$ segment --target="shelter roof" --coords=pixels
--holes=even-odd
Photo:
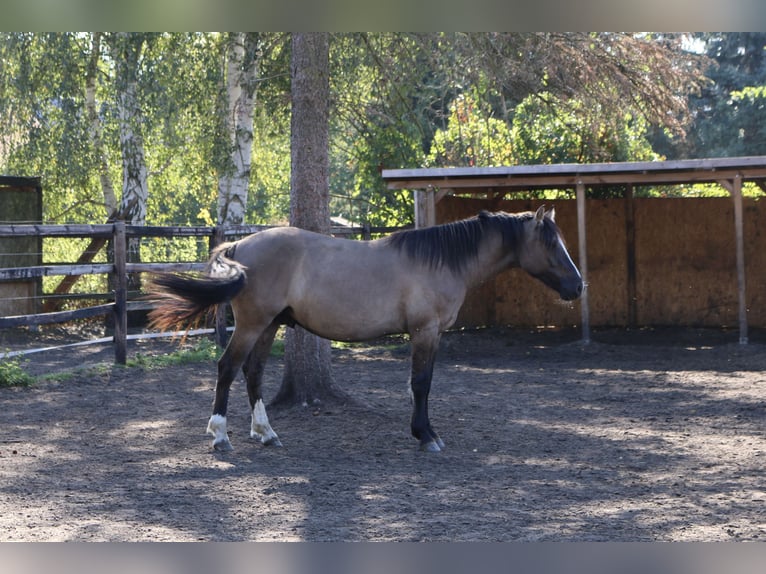
[[[21,188],[26,187],[37,188],[41,187],[41,177],[4,176],[0,174],[0,186],[5,187],[12,187]]]
[[[763,187],[766,180],[766,156],[739,157],[641,162],[620,162],[580,164],[524,165],[517,166],[404,169],[387,169],[382,171],[382,177],[387,183],[388,189],[450,189],[457,193],[484,193],[489,188],[513,191],[575,187],[578,183],[586,186],[623,184],[646,185],[719,182],[739,176],[744,181],[756,181]]]

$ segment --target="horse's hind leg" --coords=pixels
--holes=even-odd
[[[243,369],[247,383],[247,388],[252,414],[251,437],[260,440],[264,445],[283,446],[277,435],[270,425],[266,412],[262,394],[262,382],[265,365],[268,359],[279,324],[275,320],[262,333],[244,364]]]
[[[421,450],[432,452],[440,452],[444,447],[444,443],[431,426],[428,413],[428,398],[430,391],[435,358],[441,334],[435,329],[433,330],[420,330],[411,334],[412,356],[412,369],[410,382],[413,402],[413,408],[411,424],[411,431],[413,436],[420,441]]]
[[[226,416],[230,386],[236,375],[263,329],[239,329],[235,327],[234,333],[218,363],[218,375],[213,406],[213,413],[210,418],[206,431],[214,436],[213,444],[214,450],[226,451],[233,450],[227,434],[227,425]]]

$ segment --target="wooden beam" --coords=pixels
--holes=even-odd
[[[113,266],[110,264],[89,264],[71,265],[66,264],[62,265],[48,265],[27,267],[11,268],[4,268],[0,269],[0,280],[25,280],[47,276],[98,274],[107,274],[113,272]]]
[[[156,273],[175,272],[203,271],[207,264],[202,262],[174,262],[172,263],[126,263],[126,269],[129,274],[141,272]]]
[[[625,207],[626,241],[627,293],[628,300],[627,303],[627,322],[630,327],[637,327],[637,278],[635,224],[635,216],[634,189],[632,185],[627,185],[624,193]]]
[[[115,363],[125,365],[127,357],[127,242],[125,224],[122,220],[114,223],[114,237],[113,241],[114,253],[114,288],[115,292],[114,315],[114,341]]]
[[[436,221],[435,212],[435,201],[434,192],[431,188],[427,190],[417,190],[415,193],[415,227],[420,228],[429,227],[435,225]]]
[[[453,192],[454,191],[450,188],[442,188],[440,189],[435,191],[434,204],[437,204],[449,194]]]
[[[427,168],[415,169],[382,169],[382,178],[386,181],[416,179],[452,180],[467,178],[479,178],[483,179],[524,176],[534,177],[565,176],[585,182],[589,176],[601,174],[618,175],[622,177],[633,174],[684,173],[719,173],[740,171],[744,174],[750,174],[766,169],[766,156],[751,156],[747,157],[715,158],[684,160],[629,162],[611,162],[580,164],[548,164],[483,167]]]
[[[20,224],[0,225],[0,237],[5,236],[24,236],[67,237],[111,237],[113,232],[113,224],[91,225],[84,224],[54,225]]]
[[[737,279],[738,291],[738,309],[739,335],[739,343],[744,345],[748,343],[748,330],[747,311],[746,288],[746,278],[744,252],[744,231],[743,202],[741,186],[742,184],[742,178],[737,176],[730,182],[720,183],[731,192],[734,203],[736,254]]]
[[[580,300],[581,304],[581,319],[582,341],[585,345],[590,343],[590,330],[589,307],[587,280],[588,275],[587,260],[586,219],[586,202],[585,187],[582,182],[577,182],[576,190],[578,232],[579,260],[579,267],[585,287]]]
[[[507,192],[543,189],[567,189],[576,188],[578,181],[589,187],[601,185],[619,185],[632,184],[638,186],[645,186],[665,184],[700,183],[715,183],[723,178],[730,179],[739,175],[745,179],[755,181],[766,177],[766,168],[759,168],[743,174],[738,170],[662,172],[630,173],[599,173],[583,175],[571,174],[551,174],[487,176],[480,176],[429,178],[388,179],[387,189],[422,189],[431,188],[438,189],[445,187],[452,189],[454,194],[465,193],[486,193],[487,188],[505,189]]]
[[[32,325],[40,325],[65,322],[101,315],[105,315],[113,311],[114,306],[113,302],[105,304],[74,310],[38,314],[0,317],[0,329]]]

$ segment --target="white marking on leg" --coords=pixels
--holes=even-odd
[[[224,450],[228,445],[228,449],[232,448],[227,434],[227,421],[225,416],[214,414],[210,418],[207,428],[208,433],[214,436],[213,446],[218,449],[220,445]]]
[[[277,435],[270,425],[263,400],[259,398],[254,407],[252,413],[251,437],[259,440],[264,444],[281,444]]]

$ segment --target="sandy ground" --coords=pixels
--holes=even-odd
[[[274,411],[269,416],[285,447],[264,447],[249,438],[249,414],[243,381],[234,382],[228,424],[235,451],[226,455],[213,452],[205,432],[213,395],[215,363],[203,362],[162,369],[113,367],[111,346],[79,347],[30,355],[29,372],[67,374],[22,388],[0,388],[0,540],[5,541],[378,541],[679,541],[766,540],[766,379],[766,345],[757,341],[741,347],[733,334],[703,331],[604,332],[582,347],[575,333],[493,330],[447,333],[438,358],[430,404],[432,423],[447,444],[442,454],[422,454],[409,434],[408,359],[406,342],[398,339],[334,351],[334,377],[360,404]],[[0,349],[61,342],[61,335],[4,333]],[[166,353],[178,343],[157,341],[131,344],[130,355]],[[275,358],[267,369],[268,392],[275,394],[281,377],[281,361]]]

